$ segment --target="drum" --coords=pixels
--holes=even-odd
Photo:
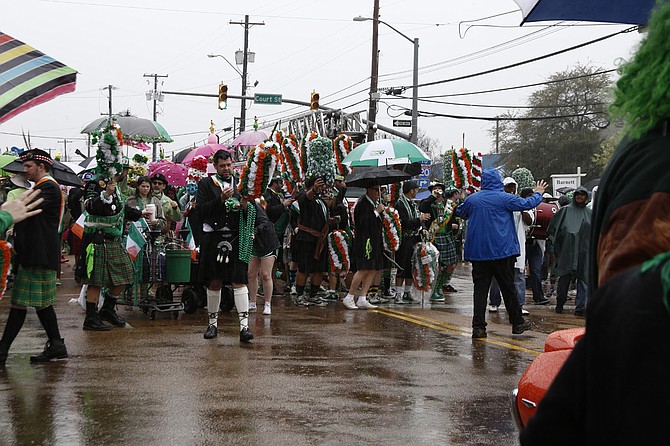
[[[558,204],[554,202],[550,203],[541,202],[536,208],[536,220],[529,234],[529,237],[542,240],[546,239],[550,220],[555,215],[559,208]]]

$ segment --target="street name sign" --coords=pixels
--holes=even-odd
[[[278,94],[262,94],[254,93],[254,104],[269,104],[278,105],[282,104],[282,95]]]

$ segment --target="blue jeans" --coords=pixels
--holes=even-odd
[[[526,258],[528,262],[530,274],[529,279],[534,301],[538,302],[544,299],[542,288],[542,278],[541,280],[542,272],[543,254],[541,248],[537,242],[533,242],[532,244],[526,244]]]
[[[567,295],[570,284],[573,278],[573,274],[568,274],[558,278],[557,289],[557,307],[562,308],[567,300]],[[585,310],[587,302],[587,285],[584,281],[577,279],[577,290],[575,310]]]
[[[517,297],[521,306],[525,305],[525,276],[523,272],[515,268],[514,269],[514,287],[516,291]],[[501,294],[499,286],[494,276],[492,280],[491,285],[489,289],[489,301],[490,305],[501,306]]]

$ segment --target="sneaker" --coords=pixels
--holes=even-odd
[[[396,296],[397,292],[395,288],[394,287],[390,287],[384,294],[383,292],[383,298],[387,299],[387,302],[394,298]]]
[[[355,310],[353,309],[358,309],[355,302],[354,301],[353,296],[349,295],[347,295],[343,300],[342,302],[344,306],[348,309]]]
[[[297,295],[297,290],[295,285],[293,285],[292,287],[291,285],[290,291],[290,295],[295,296]]]
[[[527,310],[522,307],[521,308],[522,315],[527,315],[530,313]]]
[[[446,301],[445,297],[439,294],[435,294],[431,296],[430,301],[432,303],[443,303]]]
[[[338,301],[339,299],[339,294],[336,292],[338,291],[330,290],[328,291],[327,291],[325,295],[322,299],[326,301]]]
[[[403,295],[403,300],[405,304],[407,304],[416,303],[412,297],[411,293],[409,292],[404,292]]]
[[[456,293],[457,291],[451,284],[447,284],[446,287],[444,287],[445,292],[450,293]]]
[[[562,314],[563,312],[563,306],[561,305],[556,305],[555,310],[556,313],[558,314]]]
[[[498,306],[494,305],[490,305],[489,308],[489,312],[498,312]]]
[[[271,303],[269,302],[265,302],[264,307],[262,314],[265,315],[271,315]]]
[[[356,306],[360,309],[373,309],[378,307],[369,302],[364,296],[359,296],[357,303],[356,301]]]
[[[66,359],[68,355],[65,344],[63,338],[59,339],[55,339],[47,341],[44,349],[42,353],[38,355],[30,357],[30,363],[39,362],[48,362],[54,359]]]
[[[257,306],[256,302],[249,302],[248,311],[251,312],[256,312],[257,308]]]
[[[472,337],[474,339],[478,339],[487,338],[487,333],[486,328],[473,328]]]
[[[526,319],[523,323],[519,324],[513,325],[512,330],[512,334],[521,334],[526,331],[531,329],[533,325],[531,321]]]
[[[376,294],[374,295],[368,295],[367,301],[371,304],[378,304],[382,303],[382,301],[380,297]]]
[[[308,296],[304,299],[309,303],[314,306],[318,306],[323,307],[328,305],[328,302],[324,301],[324,300],[317,296]]]
[[[401,305],[405,303],[403,299],[403,293],[397,292],[399,293],[396,293],[394,302],[397,304]]]
[[[535,301],[531,302],[535,305],[545,305],[549,303],[551,301],[547,298],[543,297],[541,300],[537,301]]]

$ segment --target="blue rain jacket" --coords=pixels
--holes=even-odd
[[[520,255],[520,249],[513,218],[513,212],[531,209],[539,205],[542,200],[541,194],[537,192],[526,199],[504,192],[502,179],[500,173],[495,169],[486,169],[482,175],[482,190],[469,196],[456,210],[457,215],[468,220],[464,252],[464,258],[468,261],[479,261],[496,260]]]

